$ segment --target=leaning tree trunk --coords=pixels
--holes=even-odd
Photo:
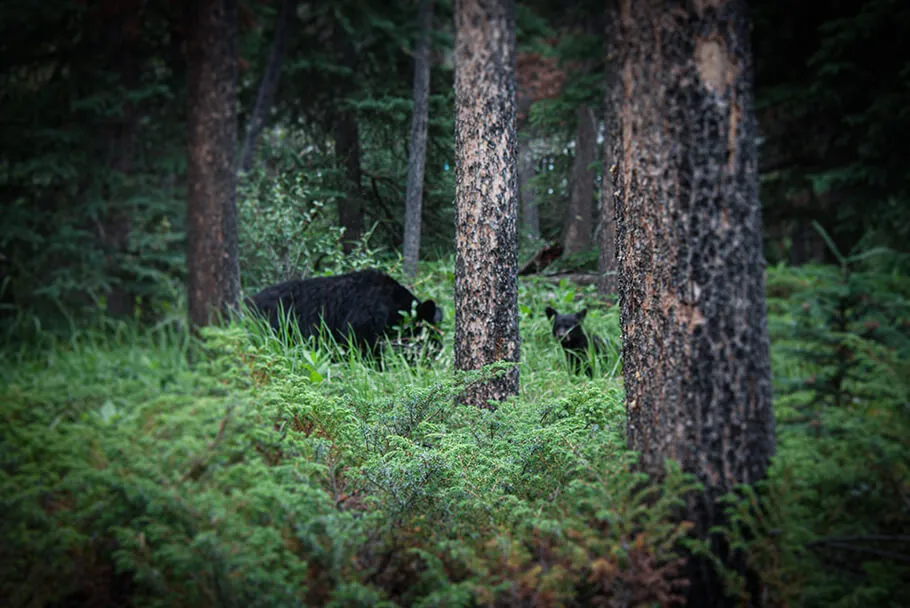
[[[433,0],[421,0],[419,11],[419,26],[420,32],[415,54],[415,68],[413,88],[413,112],[410,137],[408,172],[404,226],[403,253],[405,274],[412,279],[416,275],[420,244],[421,228],[421,217],[425,162],[427,143],[427,126],[430,80],[430,35],[432,30]]]
[[[188,59],[188,202],[187,206],[188,272],[188,296],[190,321],[197,326],[208,325],[214,313],[224,313],[237,305],[240,289],[237,243],[236,189],[236,162],[237,118],[236,109],[237,77],[236,35],[237,29],[237,0],[195,0],[189,8]]]
[[[515,0],[455,0],[455,83],[456,105],[455,126],[456,216],[455,309],[455,365],[459,370],[473,370],[500,360],[518,362],[519,343],[517,296],[517,220],[518,204],[516,171]],[[517,365],[500,377],[468,388],[458,399],[463,403],[486,407],[489,400],[500,401],[519,392],[519,374]]]
[[[613,151],[618,166],[615,206],[619,260],[619,286],[629,447],[642,453],[642,467],[659,477],[667,457],[676,460],[704,484],[704,492],[689,496],[686,516],[725,564],[748,575],[741,557],[727,547],[720,535],[708,533],[710,527],[724,523],[723,507],[717,499],[739,484],[753,484],[763,478],[775,448],[768,334],[766,320],[749,18],[745,1],[681,3],[669,0],[642,2],[619,1],[618,70],[622,88],[618,116],[620,136]],[[731,605],[724,596],[722,582],[707,560],[690,558],[689,605],[702,607]]]
[[[605,64],[605,92],[604,113],[605,125],[602,172],[597,238],[599,251],[598,264],[598,293],[602,296],[615,294],[617,282],[616,229],[613,200],[614,193],[617,186],[613,149],[619,138],[617,114],[621,98],[620,84],[615,63],[617,62],[615,41],[617,22],[617,14],[614,3],[608,2],[605,18],[606,59]]]
[[[242,172],[248,172],[252,167],[256,143],[265,123],[266,116],[271,109],[274,97],[278,87],[285,51],[295,23],[298,0],[283,0],[276,22],[275,36],[270,52],[267,64],[260,83],[255,104],[249,120],[246,133],[242,147],[240,168]]]
[[[596,133],[596,122],[590,108],[583,103],[577,110],[577,128],[575,154],[572,171],[572,185],[563,237],[564,253],[568,255],[589,249],[592,241],[592,206],[594,186],[594,171],[591,165],[595,159]]]

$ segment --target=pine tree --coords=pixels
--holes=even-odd
[[[456,176],[455,363],[459,370],[473,370],[496,361],[519,361],[517,289],[517,224],[518,202],[516,167],[515,8],[513,0],[457,0],[455,7]],[[485,407],[489,400],[502,400],[518,392],[519,378],[517,365],[507,374],[483,384],[475,384],[461,395],[460,402]]]
[[[677,461],[704,484],[704,492],[690,494],[685,517],[695,523],[695,531],[727,566],[744,572],[742,561],[711,528],[724,522],[723,505],[717,500],[740,484],[753,484],[764,477],[775,447],[771,393],[770,356],[765,304],[749,18],[744,0],[714,6],[684,5],[674,2],[620,3],[617,38],[619,81],[618,128],[612,155],[617,165],[615,204],[619,261],[619,286],[629,447],[641,453],[643,469],[659,478],[668,458]],[[722,580],[709,560],[693,556],[690,562],[689,606],[729,606]]]
[[[405,273],[412,278],[416,275],[420,244],[421,216],[427,141],[427,124],[429,97],[430,59],[430,35],[432,31],[433,11],[433,0],[421,0],[419,12],[419,39],[415,54],[413,110],[408,161],[408,177],[405,208],[403,251]]]
[[[195,0],[189,8],[190,24],[188,47],[188,122],[189,136],[187,224],[188,253],[187,257],[189,316],[193,325],[202,326],[211,322],[213,313],[225,313],[238,303],[240,288],[237,243],[236,185],[237,116],[236,111],[237,71],[236,37],[237,33],[237,0]]]

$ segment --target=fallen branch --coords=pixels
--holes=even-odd
[[[519,269],[518,276],[524,276],[538,273],[549,265],[563,254],[563,248],[558,242],[544,247],[537,251],[534,256]]]
[[[875,541],[906,542],[908,537],[904,536],[893,536],[872,535],[868,536],[835,537],[820,539],[807,543],[807,546],[826,547],[867,554],[881,558],[888,559],[910,564],[910,555],[877,549],[855,544],[851,544],[851,542]]]

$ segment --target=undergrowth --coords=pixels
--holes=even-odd
[[[679,542],[688,528],[670,517],[693,481],[675,470],[659,489],[642,484],[625,445],[616,309],[599,304],[592,289],[532,280],[521,282],[522,394],[493,411],[457,407],[452,399],[465,384],[496,370],[458,376],[452,373],[452,274],[442,265],[426,268],[412,290],[443,304],[443,350],[416,365],[391,352],[382,370],[347,353],[281,339],[251,319],[206,332],[198,343],[176,325],[85,332],[32,349],[5,353],[0,364],[2,423],[0,450],[0,596],[8,606],[121,605],[152,606],[447,606],[668,605],[681,596]],[[777,390],[778,452],[769,480],[758,489],[759,510],[746,501],[730,504],[736,526],[728,532],[763,574],[770,605],[891,605],[907,585],[898,548],[881,549],[874,541],[897,543],[907,523],[907,386],[905,346],[860,332],[865,317],[835,333],[823,311],[825,288],[843,295],[844,276],[821,269],[771,269],[769,287]],[[585,327],[612,345],[595,378],[571,374],[542,311],[548,303],[563,308],[590,307]],[[850,396],[815,398],[819,384],[840,368],[825,359],[811,360],[796,347],[824,354],[833,333],[861,360],[838,386]],[[906,284],[898,277],[888,291],[889,312],[876,318],[890,340],[906,334]],[[857,273],[880,287],[866,294],[875,299],[886,292],[871,273]],[[796,333],[797,325],[819,332],[815,339]]]

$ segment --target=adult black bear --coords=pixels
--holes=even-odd
[[[366,353],[378,356],[380,339],[391,334],[394,327],[403,325],[410,310],[416,306],[416,318],[436,326],[442,321],[442,312],[433,300],[420,301],[407,289],[389,276],[377,270],[370,269],[341,275],[288,281],[265,289],[248,300],[248,305],[263,314],[275,330],[279,329],[279,318],[282,314],[296,320],[303,337],[319,336],[324,326],[336,341],[344,344],[349,338]]]
[[[545,311],[547,318],[553,320],[553,334],[559,341],[565,352],[573,371],[577,372],[583,368],[587,375],[593,377],[593,371],[588,352],[590,347],[596,357],[606,354],[606,345],[603,340],[596,336],[589,338],[581,326],[581,324],[587,313],[587,308],[572,314],[559,314],[553,307],[547,307]]]

